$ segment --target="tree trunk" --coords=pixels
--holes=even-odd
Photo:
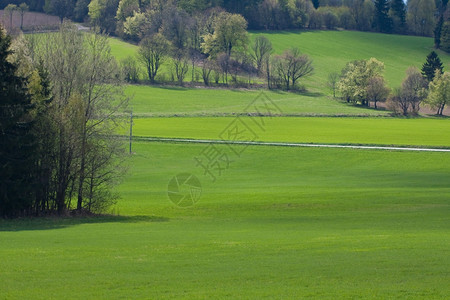
[[[80,170],[78,186],[77,211],[81,211],[83,202],[83,188],[85,177],[85,156],[86,150],[85,152],[86,146],[86,133],[84,128],[81,150],[81,155]]]

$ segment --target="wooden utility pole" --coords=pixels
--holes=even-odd
[[[130,115],[130,124],[129,141],[129,154],[132,154],[132,137],[133,121],[133,113],[131,110]]]

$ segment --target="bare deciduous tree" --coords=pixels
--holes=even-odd
[[[389,94],[390,91],[388,87],[387,87],[383,77],[379,76],[375,76],[375,77],[370,78],[368,82],[367,91],[368,102],[369,104],[371,100],[374,104],[374,108],[377,109],[377,103],[380,102],[384,102],[387,98]]]
[[[173,70],[175,74],[175,76],[179,85],[182,85],[185,77],[188,71],[189,66],[187,57],[186,56],[184,52],[180,50],[175,50],[175,52],[172,61],[173,66]]]
[[[406,71],[407,77],[404,79],[400,88],[395,89],[393,94],[389,100],[389,108],[404,115],[413,114],[417,114],[420,108],[421,101],[425,99],[427,95],[427,83],[426,79],[422,76],[419,70],[415,67],[411,67]]]
[[[335,99],[336,95],[336,91],[338,82],[340,77],[338,73],[334,72],[333,72],[328,75],[328,79],[327,84],[329,88],[333,91],[333,96]]]
[[[268,60],[273,50],[273,48],[271,42],[264,36],[260,36],[256,37],[254,42],[251,48],[252,48],[252,57],[255,62],[258,73],[261,74],[263,66],[265,60]]]
[[[72,208],[71,199],[76,198],[75,208],[79,211],[92,208],[92,202],[91,195],[101,190],[108,190],[108,184],[112,178],[118,175],[115,171],[115,164],[121,161],[118,157],[121,150],[110,137],[118,124],[117,113],[127,105],[127,98],[123,93],[119,69],[110,51],[107,37],[100,34],[82,35],[76,28],[69,24],[63,24],[59,32],[45,36],[41,44],[41,59],[49,73],[50,79],[53,85],[54,104],[53,113],[57,139],[55,152],[56,156],[55,185],[55,206],[59,213],[63,213],[67,209]]]
[[[274,62],[274,69],[283,83],[284,87],[288,90],[296,87],[297,81],[301,78],[312,74],[314,70],[312,65],[312,61],[307,54],[301,54],[298,48],[294,48],[285,51],[281,56],[276,56]]]
[[[158,71],[160,67],[168,53],[169,47],[169,43],[161,34],[157,33],[149,37],[144,38],[141,42],[139,46],[139,56],[142,62],[145,64],[147,73],[150,81],[154,83]]]

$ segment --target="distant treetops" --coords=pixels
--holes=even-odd
[[[371,31],[429,36],[435,35],[437,39],[436,46],[439,47],[441,34],[448,25],[449,15],[447,8],[447,0],[286,0],[229,0],[225,1],[215,0],[101,0],[26,0],[31,10],[47,12],[58,16],[62,19],[67,18],[80,22],[89,21],[110,33],[120,34],[129,29],[124,24],[131,25],[146,19],[150,26],[154,26],[168,18],[176,18],[188,16],[201,19],[203,15],[208,15],[209,10],[222,10],[230,13],[242,15],[248,23],[248,27],[253,30],[320,29],[324,28],[329,29],[342,28],[352,30]],[[5,8],[13,0],[0,0],[0,8]],[[174,15],[174,8],[181,12]]]

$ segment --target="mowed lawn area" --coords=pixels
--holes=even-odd
[[[193,158],[204,150],[205,145],[168,144],[135,142],[129,175],[119,188],[123,198],[115,208],[124,217],[112,217],[77,219],[47,219],[0,221],[0,280],[1,297],[26,299],[173,298],[205,299],[292,298],[318,297],[331,299],[342,298],[426,298],[443,299],[448,296],[450,231],[449,215],[450,211],[450,156],[446,153],[429,153],[362,150],[292,148],[257,146],[247,147],[214,182],[197,167]],[[194,207],[182,209],[172,204],[167,197],[167,182],[179,172],[190,172],[198,176],[203,186],[202,197]]]
[[[133,132],[135,136],[223,140],[281,142],[343,144],[349,144],[419,146],[443,147],[450,148],[450,123],[448,119],[426,118],[409,119],[395,118],[363,118],[301,117],[257,117],[240,116],[232,117],[213,118],[209,117],[201,118],[142,118],[134,119]],[[121,133],[126,134],[125,130]]]
[[[131,98],[130,107],[134,114],[141,117],[164,116],[218,116],[236,114],[242,114],[252,101],[261,96],[261,90],[229,89],[188,88],[176,87],[160,87],[141,85],[128,85],[125,91]],[[270,91],[264,90],[264,96],[278,106],[281,115],[318,116],[328,115],[339,116],[379,116],[388,115],[389,111],[379,110],[351,105],[319,93],[292,93],[281,91]],[[251,112],[257,113],[256,109],[250,108]]]

